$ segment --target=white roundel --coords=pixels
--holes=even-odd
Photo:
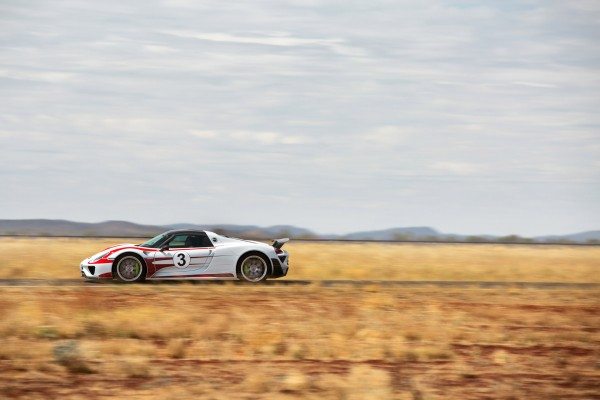
[[[175,267],[180,268],[185,268],[189,266],[191,259],[189,254],[185,252],[176,252],[173,256],[173,260]]]

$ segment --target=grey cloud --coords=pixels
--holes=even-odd
[[[455,232],[541,233],[597,229],[600,203],[598,157],[600,86],[599,8],[596,3],[505,2],[475,6],[458,2],[220,2],[119,2],[93,3],[75,0],[60,2],[4,2],[0,7],[0,94],[7,100],[0,115],[0,169],[8,195],[0,198],[4,217],[56,217],[89,220],[121,218],[154,223],[174,222],[293,223],[325,232],[413,224],[427,224]]]

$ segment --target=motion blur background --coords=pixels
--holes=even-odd
[[[62,218],[81,221],[120,219],[149,224],[179,223],[294,224],[322,233],[338,233],[403,225],[433,226],[445,232],[468,234],[529,235],[562,234],[595,229],[600,225],[599,65],[600,5],[595,1],[424,1],[258,1],[252,2],[190,1],[3,1],[0,5],[0,94],[4,100],[0,117],[1,217],[6,218]]]
[[[600,391],[600,175],[600,1],[318,1],[166,1],[2,0],[0,4],[0,387],[0,399],[319,399],[353,400],[384,399],[598,399]],[[228,230],[241,237],[271,237],[289,229],[290,274],[262,285],[204,282],[121,285],[82,282],[78,265],[82,259],[118,242],[144,240],[109,236],[148,236],[182,223],[209,228],[229,224],[251,225]],[[416,234],[439,241],[439,232],[472,241],[495,239],[504,244],[301,242],[299,236],[414,240]],[[563,244],[513,244],[511,233]],[[353,232],[412,226],[411,230],[344,235]],[[60,235],[106,236],[71,238]]]

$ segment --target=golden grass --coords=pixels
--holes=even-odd
[[[182,285],[62,287],[4,288],[0,289],[0,398],[76,398],[95,393],[114,398],[213,398],[407,399],[440,398],[584,398],[595,394],[600,373],[597,364],[600,354],[600,294],[597,290],[463,289],[369,287],[361,289],[341,288],[220,285]]]
[[[371,279],[394,280],[459,280],[569,282],[600,282],[600,247],[559,246],[434,244],[376,244],[308,243],[291,241],[286,247],[290,253],[291,267],[287,279]],[[81,260],[109,246],[124,241],[121,239],[12,238],[0,238],[0,278],[79,278],[78,266]]]
[[[429,244],[380,244],[374,243],[360,244],[296,243],[290,243],[291,263],[290,278],[309,279],[372,279],[395,280],[468,280],[497,281],[544,281],[567,282],[600,282],[600,247],[503,245]]]
[[[361,288],[345,288],[219,285],[181,285],[95,285],[90,287],[0,288],[0,398],[43,399],[47,398],[220,399],[356,399],[589,398],[596,396],[600,377],[600,293],[596,290],[573,290],[397,288],[372,285]],[[299,243],[285,245],[291,255],[290,279],[475,280],[492,281],[600,282],[600,247],[546,246]],[[0,278],[79,278],[78,263],[84,258],[122,240],[98,239],[0,238]]]
[[[81,261],[107,247],[124,241],[120,239],[79,239],[57,238],[0,238],[0,253],[4,254],[0,259],[0,278],[74,278],[80,276],[78,268]]]

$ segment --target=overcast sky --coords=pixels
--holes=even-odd
[[[427,224],[445,232],[537,235],[600,229],[600,1],[587,1],[249,1],[5,1],[0,2],[0,218],[60,218],[83,221],[121,219],[144,223],[189,223],[293,224],[325,233]]]

